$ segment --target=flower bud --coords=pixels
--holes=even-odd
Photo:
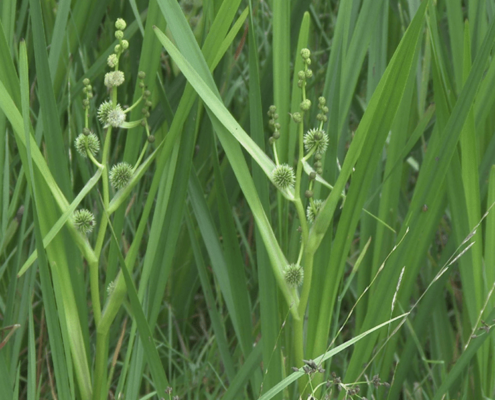
[[[149,143],[153,143],[155,140],[155,136],[153,135],[149,135],[147,138],[147,139]]]
[[[124,31],[126,27],[126,22],[122,18],[118,18],[116,21],[115,26],[116,29]]]
[[[115,33],[115,38],[119,40],[122,40],[124,36],[124,34],[122,30],[117,30]]]
[[[129,42],[126,40],[122,40],[121,44],[123,49],[125,50],[128,49],[129,45]]]
[[[304,60],[309,59],[309,58],[311,54],[310,50],[306,48],[302,48],[300,53],[302,57]]]
[[[302,111],[308,111],[310,109],[311,105],[311,101],[309,99],[305,99],[300,103],[300,107]]]
[[[139,79],[144,80],[146,76],[146,73],[143,71],[139,71],[138,76]]]
[[[86,86],[88,86],[90,84],[90,80],[87,78],[86,77],[83,81],[83,85]]]
[[[306,190],[305,193],[305,197],[308,198],[309,198],[313,197],[313,193],[314,194],[312,190]]]
[[[291,115],[292,119],[294,122],[298,124],[302,122],[302,118],[301,113],[297,112],[296,112],[292,114]]]

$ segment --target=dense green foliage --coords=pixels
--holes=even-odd
[[[181,0],[58,0],[2,0],[0,7],[0,399],[302,399],[495,399],[495,211],[495,61],[495,0]]]

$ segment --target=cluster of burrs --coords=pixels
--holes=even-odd
[[[129,107],[122,107],[117,100],[117,88],[125,82],[124,72],[119,70],[119,61],[121,56],[129,47],[129,42],[124,39],[124,31],[126,27],[126,22],[120,18],[115,23],[115,36],[118,41],[114,48],[114,52],[107,58],[107,65],[114,70],[105,74],[104,83],[108,90],[110,97],[101,103],[96,113],[98,119],[106,130],[106,135],[101,163],[95,158],[100,149],[100,141],[98,137],[89,127],[89,119],[90,101],[93,97],[92,87],[88,78],[83,79],[85,97],[82,102],[85,113],[85,121],[82,133],[77,136],[74,144],[77,151],[80,155],[89,159],[106,174],[106,165],[108,161],[109,147],[111,143],[110,136],[112,128],[120,128],[129,129],[141,125],[145,127],[147,141],[134,167],[126,162],[120,162],[114,165],[108,174],[108,179],[114,190],[120,190],[127,186],[131,180],[144,155],[149,143],[153,143],[156,139],[149,131],[148,120],[152,103],[150,99],[151,93],[145,85],[146,74],[142,71],[138,72],[139,86],[142,94],[137,101]],[[85,233],[91,232],[94,226],[94,215],[89,211],[84,209],[75,212],[73,216],[75,226]],[[142,119],[126,123],[126,115],[143,101]]]

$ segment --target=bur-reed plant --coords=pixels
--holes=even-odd
[[[6,399],[29,398],[301,399],[314,398],[491,398],[494,394],[493,334],[494,240],[493,103],[493,1],[462,3],[458,1],[242,1],[58,2],[4,0],[0,17],[0,156],[0,307],[2,318],[0,350],[0,391]]]

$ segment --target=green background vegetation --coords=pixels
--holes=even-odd
[[[390,399],[495,399],[495,296],[495,174],[495,123],[494,0],[268,0],[206,0],[202,1],[148,0],[1,0],[0,15],[0,399],[6,399],[199,399],[252,399],[345,398]],[[149,123],[155,138],[130,185],[102,200],[101,187],[110,166],[122,160],[134,165],[146,140],[142,126],[112,131],[107,164],[101,170],[76,153],[73,142],[84,126],[83,80],[88,77],[93,87],[90,125],[104,143],[105,131],[96,118],[97,107],[109,97],[103,82],[107,59],[115,47],[115,19],[126,19],[125,38],[131,45],[119,62],[127,80],[118,90],[119,103],[131,105],[140,95],[138,73],[144,70],[153,105]],[[290,120],[302,99],[296,76],[303,63],[299,51],[310,48],[313,74],[305,90],[314,105],[304,116],[304,129],[316,127],[317,97],[326,97],[329,121],[323,126],[330,139],[320,182],[314,186],[314,198],[326,201],[313,225],[301,220],[308,180],[303,173],[301,193],[278,191],[270,180],[274,165],[266,110],[275,103],[282,131],[277,146],[279,161],[296,167],[300,153],[298,126]],[[298,259],[303,226],[305,282],[300,290],[286,286],[282,268]],[[86,237],[75,229],[71,216],[77,208],[88,208],[96,215],[96,231]],[[306,374],[302,359],[313,359],[326,371]],[[130,111],[130,120],[140,119],[140,108]]]

